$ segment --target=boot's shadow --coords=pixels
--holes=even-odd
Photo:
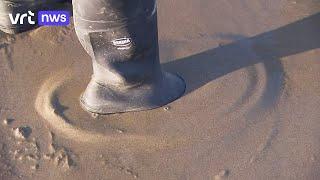
[[[163,68],[168,71],[180,74],[185,80],[187,84],[187,88],[186,93],[189,93],[218,78],[234,71],[259,63],[264,63],[266,68],[271,74],[269,78],[275,77],[272,75],[283,72],[282,66],[279,60],[280,58],[318,48],[320,47],[320,13],[319,13],[271,31],[249,38],[237,41],[228,45],[218,47],[204,52],[163,64]],[[277,80],[281,83],[283,77]]]

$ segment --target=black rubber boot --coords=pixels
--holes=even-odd
[[[91,81],[81,98],[81,103],[84,109],[94,113],[105,114],[152,109],[165,105],[180,97],[185,92],[185,83],[181,77],[162,71],[159,60],[157,18],[156,4],[155,0],[73,0],[73,7],[76,32],[81,43],[85,49],[90,55],[93,61],[93,69],[94,73]]]
[[[38,11],[41,10],[53,10],[55,9],[63,3],[68,1],[70,0],[0,0],[0,30],[6,33],[13,34],[23,32],[34,28],[37,27],[37,23],[33,24],[30,24],[26,22],[22,25],[21,24],[13,25],[10,20],[9,14],[12,14],[13,17],[15,17],[17,13],[23,14],[28,13],[26,14],[31,15],[31,12],[35,15],[33,19],[34,21],[38,21],[36,16]]]

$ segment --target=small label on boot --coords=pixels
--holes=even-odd
[[[113,40],[112,43],[113,45],[117,47],[118,50],[126,50],[130,49],[132,45],[132,41],[131,38],[124,37],[126,38],[121,38]]]

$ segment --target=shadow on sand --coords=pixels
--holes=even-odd
[[[258,35],[257,36],[245,39],[223,46],[216,48],[178,60],[164,64],[163,65],[165,70],[178,73],[184,78],[187,84],[187,94],[220,77],[237,70],[243,68],[259,63],[264,63],[267,71],[268,81],[273,83],[268,83],[266,91],[270,90],[274,90],[275,86],[281,88],[278,83],[282,82],[283,69],[279,60],[280,58],[318,48],[320,47],[320,13],[317,14],[279,28],[275,30]],[[268,99],[266,96],[264,99]]]
[[[209,50],[204,52],[163,64],[163,68],[168,71],[178,73],[185,79],[187,86],[186,94],[191,93],[199,88],[212,81],[242,68],[249,68],[258,63],[262,63],[266,71],[266,85],[262,95],[252,110],[245,117],[253,115],[259,111],[267,112],[266,108],[273,108],[282,92],[285,75],[284,69],[280,59],[284,57],[296,54],[315,49],[320,48],[320,13],[316,14],[274,30],[260,34],[254,37],[243,39],[230,44]],[[257,118],[247,118],[247,123],[245,127],[240,128],[236,131],[223,137],[222,139],[214,140],[212,148],[207,151],[202,153],[201,158],[201,162],[206,162],[212,154],[214,147],[229,144],[224,141],[233,142],[237,142],[238,138],[248,132],[248,126],[264,120],[261,116]],[[260,153],[263,155],[269,148],[273,140],[278,134],[278,127],[280,123],[280,119],[279,114],[273,118],[273,126],[267,138],[263,149]],[[312,174],[318,175],[317,169],[315,168],[317,172],[312,172]],[[218,144],[220,140],[223,144]],[[249,76],[257,75],[254,73]]]

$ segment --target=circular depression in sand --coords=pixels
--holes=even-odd
[[[131,147],[140,149],[153,151],[159,149],[172,148],[202,138],[200,134],[199,136],[190,133],[184,136],[184,132],[174,135],[166,135],[167,130],[161,130],[169,127],[162,124],[152,128],[153,118],[170,118],[179,121],[179,117],[174,117],[174,111],[168,116],[166,112],[161,108],[147,112],[137,112],[102,116],[95,119],[91,115],[80,108],[78,99],[88,80],[82,72],[73,68],[68,68],[54,74],[43,83],[38,93],[35,104],[35,108],[41,116],[50,126],[56,134],[68,139],[78,142],[100,145],[104,146],[109,145],[115,147]],[[215,94],[221,97],[228,96],[228,102],[213,111],[217,116],[233,118],[255,111],[255,107],[270,89],[268,89],[268,70],[265,64],[260,63],[255,65],[248,67],[229,73],[226,78],[222,77],[218,80],[214,80],[217,88],[222,88],[221,94]],[[174,102],[172,106],[182,106],[179,102],[196,92],[196,91],[182,97],[178,102]],[[237,84],[232,84],[232,82],[239,82],[240,80],[243,84],[241,87]],[[222,83],[231,79],[238,78],[239,81],[235,80],[226,83]],[[228,94],[223,94],[223,89],[229,89]],[[171,127],[179,127],[179,122],[178,122]],[[234,96],[230,95],[233,91],[238,93]],[[180,132],[178,128],[171,130],[170,132],[175,131]],[[182,120],[180,125],[183,126]]]

